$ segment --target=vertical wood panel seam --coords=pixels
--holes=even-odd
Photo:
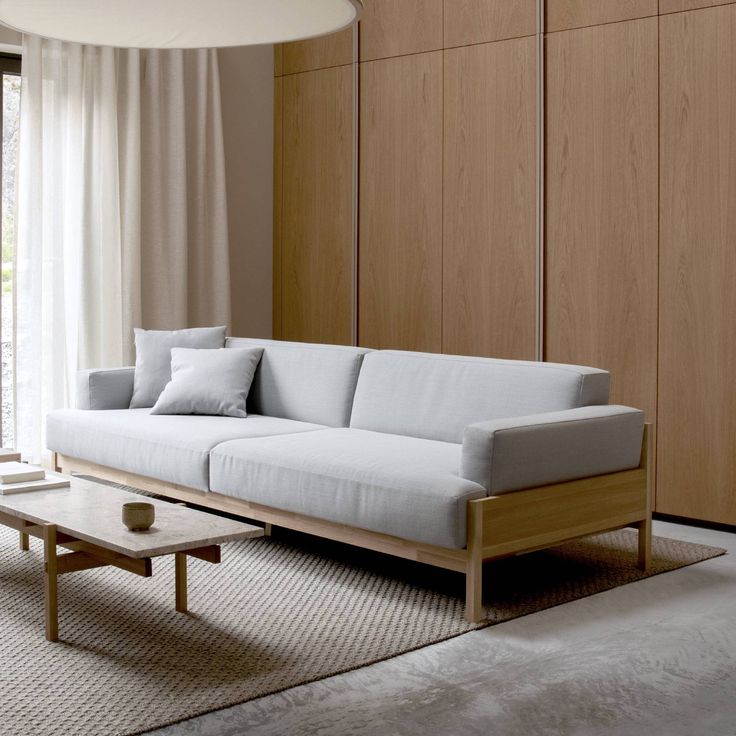
[[[441,217],[440,270],[440,352],[445,353],[444,319],[445,315],[445,291],[444,287],[445,275],[445,151],[445,121],[446,117],[445,104],[445,63],[446,59],[445,40],[445,6],[448,0],[443,0],[442,13],[442,62],[441,69],[442,81],[441,88],[442,92],[441,107],[442,118],[441,123],[441,182],[440,195]]]
[[[360,183],[359,175],[360,159],[359,151],[360,137],[360,47],[359,20],[353,24],[353,165],[353,189],[352,278],[352,342],[355,347],[359,344],[359,297],[358,293],[359,265],[359,205]]]
[[[283,320],[284,308],[284,282],[283,278],[284,268],[284,240],[283,236],[284,228],[284,184],[285,162],[284,133],[284,124],[285,84],[282,80],[280,93],[281,97],[279,103],[280,107],[279,134],[281,151],[280,158],[280,178],[279,195],[280,199],[279,214],[279,290],[279,298],[278,331],[279,339],[283,339],[284,319]]]
[[[652,465],[651,492],[652,496],[650,501],[652,509],[656,508],[658,464],[659,460],[659,423],[660,353],[660,290],[661,270],[660,266],[661,254],[661,169],[662,147],[661,122],[662,111],[661,88],[661,60],[660,49],[661,15],[657,19],[657,198],[656,202],[657,214],[657,271],[656,286],[657,290],[656,309],[656,324],[655,331],[656,341],[655,378],[655,406],[653,447],[654,461]],[[661,0],[658,0],[658,11],[661,6]]]
[[[545,267],[544,238],[545,216],[544,206],[545,188],[545,170],[544,161],[546,153],[545,140],[545,113],[546,115],[544,40],[545,0],[537,0],[537,130],[536,141],[537,145],[536,198],[536,262],[536,344],[535,349],[537,361],[544,361],[544,301]]]

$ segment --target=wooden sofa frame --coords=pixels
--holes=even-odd
[[[638,566],[646,571],[651,563],[651,454],[649,450],[650,425],[646,424],[644,434],[640,464],[638,468],[468,501],[467,548],[451,549],[408,541],[400,538],[276,509],[216,493],[183,487],[128,473],[55,453],[54,462],[58,472],[83,474],[134,487],[174,499],[264,522],[268,533],[272,525],[290,529],[463,573],[466,577],[466,600],[465,617],[472,623],[483,619],[482,592],[483,562],[494,559],[543,549],[582,537],[630,526],[638,527]]]

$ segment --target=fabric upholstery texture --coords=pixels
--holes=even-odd
[[[262,350],[247,400],[248,419],[210,416],[163,416],[144,410],[57,411],[48,417],[49,449],[91,462],[190,487],[217,492],[278,509],[437,546],[457,549],[466,546],[467,500],[630,468],[639,464],[644,417],[640,410],[607,405],[609,377],[606,371],[578,366],[391,351],[375,352],[359,348],[230,337],[224,350],[172,350],[174,366],[179,358]],[[91,372],[81,377],[80,406],[101,409],[120,405],[130,387],[130,369]],[[194,384],[211,382],[214,390],[231,383],[223,370],[210,366]],[[187,401],[196,390],[190,380],[173,402]]]
[[[123,409],[129,407],[133,392],[135,367],[125,367],[123,368],[79,371],[77,375],[76,408],[87,410]]]
[[[251,415],[247,419],[207,416],[152,416],[149,409],[100,411],[62,410],[50,413],[47,418],[47,433],[49,449],[75,458],[156,479],[201,490],[209,490],[209,452],[215,445],[237,438],[259,437],[284,433],[298,433],[319,430],[322,426],[269,417]]]
[[[210,349],[224,348],[226,327],[199,328],[165,331],[135,329],[136,361],[133,394],[129,408],[147,408],[153,406],[171,378],[171,349],[175,347]]]
[[[633,468],[639,465],[644,425],[644,412],[624,406],[607,405],[587,407],[530,416],[509,418],[474,424],[465,428],[462,450],[461,475],[483,486],[491,495]]]
[[[489,420],[557,411],[595,404],[606,404],[608,399],[609,373],[597,369],[578,366],[393,351],[381,351],[368,354],[364,360],[356,390],[350,427],[460,443],[466,425]]]
[[[223,443],[214,448],[210,461],[211,490],[280,509],[447,548],[463,548],[466,543],[466,509],[468,500],[485,496],[486,492],[480,485],[459,476],[461,445],[388,434],[340,428],[302,434]]]
[[[334,427],[346,427],[349,423],[355,388],[364,355],[370,351],[362,348],[239,338],[228,338],[227,347],[263,347],[264,353],[256,373],[248,401],[248,411],[259,414],[321,424]]]
[[[213,349],[171,348],[171,380],[164,389],[151,411],[153,415],[174,414],[216,415],[242,418],[246,418],[246,399],[259,361],[263,352],[262,348]]]

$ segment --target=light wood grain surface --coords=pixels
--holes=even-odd
[[[734,3],[735,0],[659,0],[659,10],[660,14],[665,14],[717,6]]]
[[[365,61],[442,49],[443,40],[443,0],[363,0],[364,9],[360,23],[360,60]]]
[[[282,337],[288,340],[348,344],[352,341],[353,203],[353,81],[352,65],[283,77],[283,207],[282,230]]]
[[[611,401],[642,408],[652,422],[656,412],[657,330],[657,183],[658,151],[657,56],[657,17],[582,29],[547,37],[546,245],[545,358],[550,361],[602,366],[612,373]]]
[[[274,131],[273,180],[273,253],[272,276],[272,332],[274,339],[280,339],[282,334],[282,229],[283,207],[283,131],[282,127],[283,119],[283,79],[276,77],[274,81]]]
[[[546,0],[546,30],[549,32],[596,25],[658,15],[658,0]]]
[[[536,164],[535,39],[530,37],[445,51],[444,249],[443,352],[508,358],[533,359],[535,354],[535,198]]]
[[[444,39],[445,48],[449,48],[531,35],[536,33],[537,17],[536,0],[446,0],[444,7],[445,34]]]
[[[313,39],[282,44],[282,58],[281,67],[283,75],[350,64],[353,60],[353,32],[352,27],[342,31]]]
[[[487,558],[511,554],[521,550],[541,549],[566,540],[592,534],[599,530],[616,528],[644,519],[647,515],[647,470],[642,468],[546,486],[526,491],[517,498],[513,492],[468,503],[482,507],[484,538],[483,556]]]
[[[660,57],[661,79],[661,193],[659,447],[657,511],[736,525],[736,341],[733,334],[736,311],[736,99],[733,88],[736,77],[736,5],[730,5],[661,17]]]
[[[362,346],[441,352],[442,234],[442,51],[361,63],[360,214],[359,341]]]

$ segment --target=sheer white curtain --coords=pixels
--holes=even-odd
[[[133,363],[132,327],[168,329],[229,322],[229,269],[224,157],[216,51],[153,51],[117,50],[69,44],[28,36],[24,37],[18,196],[16,363],[17,446],[26,458],[38,462],[45,458],[44,416],[48,411],[73,404],[77,369]]]

